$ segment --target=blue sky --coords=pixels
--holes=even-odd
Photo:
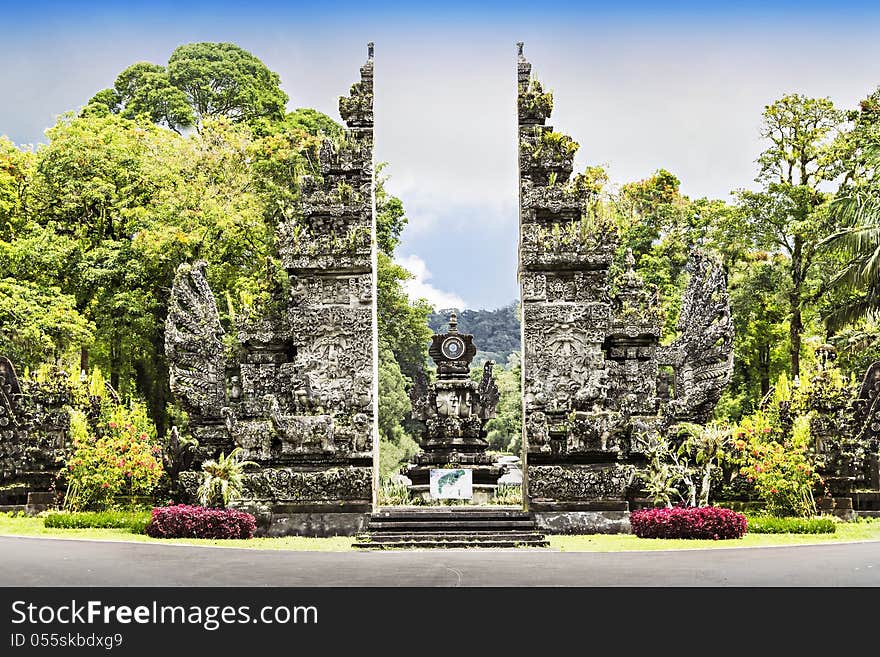
[[[439,306],[498,307],[516,298],[517,209],[516,204],[515,41],[523,40],[535,72],[556,95],[552,124],[582,144],[575,165],[604,164],[616,184],[643,178],[662,166],[677,174],[687,195],[727,198],[730,190],[751,185],[759,150],[758,130],[762,106],[789,91],[830,98],[841,107],[852,107],[880,82],[880,2],[624,3],[517,2],[445,3],[441,10],[408,2],[152,2],[148,3],[0,2],[0,131],[19,143],[38,143],[56,115],[82,105],[95,91],[111,85],[117,73],[136,60],[164,63],[177,44],[195,41],[232,41],[253,52],[280,75],[292,107],[315,107],[337,118],[336,99],[355,80],[369,40],[376,41],[376,158],[389,162],[390,190],[402,197],[411,219],[399,251],[401,260],[418,275],[411,293],[426,295]]]

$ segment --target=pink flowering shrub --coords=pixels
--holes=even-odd
[[[715,539],[713,540],[740,538],[747,532],[747,521],[744,515],[729,509],[714,507],[674,507],[636,510],[630,514],[630,522],[634,535],[645,538]]]
[[[251,514],[230,509],[219,509],[179,504],[174,506],[153,508],[150,521],[146,528],[146,534],[155,538],[199,538],[222,539],[248,539],[253,537],[256,527],[255,517]]]
[[[67,484],[65,507],[72,511],[103,510],[112,506],[117,496],[149,496],[158,484],[163,472],[161,448],[157,441],[155,428],[147,416],[144,404],[114,405],[106,402],[97,421],[92,421],[82,412],[76,409],[70,412],[71,439],[73,450],[65,465],[62,475]]]

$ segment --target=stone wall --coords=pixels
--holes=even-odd
[[[11,362],[0,356],[0,505],[21,505],[26,503],[28,493],[45,492],[53,488],[56,475],[67,455],[68,438],[70,422],[66,406],[71,402],[68,375],[60,371],[43,382],[28,380],[19,381]]]

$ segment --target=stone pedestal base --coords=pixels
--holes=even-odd
[[[546,534],[616,534],[631,533],[628,510],[560,511],[536,511],[532,513],[538,530]]]
[[[473,484],[473,496],[471,500],[462,500],[460,503],[466,502],[472,505],[485,505],[490,504],[495,495],[497,489],[497,485],[483,484]],[[430,485],[413,485],[408,487],[411,497],[420,499],[426,504],[441,504],[443,501],[430,497]],[[448,502],[458,502],[453,500]]]
[[[343,512],[339,513],[325,512],[318,513],[272,513],[258,517],[257,536],[273,537],[290,536],[326,537],[339,536],[352,536],[362,533],[366,528],[370,518],[370,512]]]

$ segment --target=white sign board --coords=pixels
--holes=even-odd
[[[430,469],[430,494],[433,499],[471,499],[473,495],[472,470],[467,469]]]

